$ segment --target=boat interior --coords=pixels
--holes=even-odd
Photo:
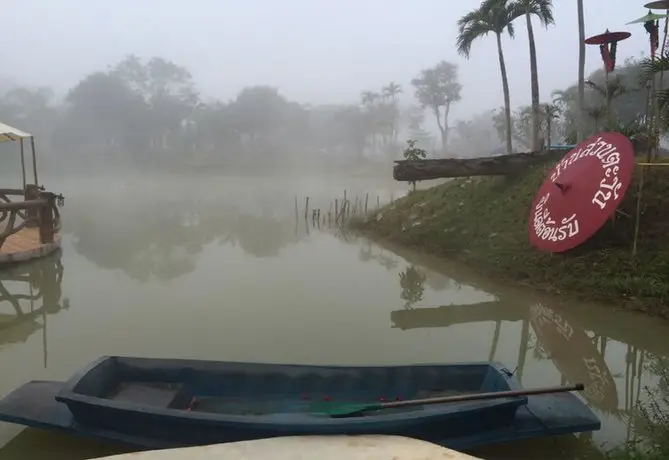
[[[73,389],[74,393],[137,405],[238,415],[263,415],[281,413],[304,413],[313,402],[332,401],[343,403],[367,403],[447,396],[457,394],[509,390],[508,381],[497,368],[486,363],[443,365],[418,365],[383,367],[335,367],[221,362],[112,357],[102,361],[79,379]],[[421,405],[396,410],[418,410]]]

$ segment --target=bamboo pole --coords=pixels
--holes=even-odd
[[[24,192],[25,194],[26,182],[26,176],[25,161],[24,144],[24,140],[25,139],[21,138],[19,139],[20,147],[21,166],[22,168],[22,184]]]
[[[299,213],[298,208],[298,199],[296,194],[294,199],[295,215],[295,219],[298,220]]]
[[[642,166],[640,170],[640,174],[637,192],[635,224],[633,241],[632,250],[632,258],[636,257],[638,244],[638,240],[640,225],[641,206],[642,198],[642,192],[644,180],[644,172],[645,166]]]
[[[31,135],[30,139],[32,154],[32,160],[35,185],[37,186],[39,185],[38,180],[37,164],[36,153],[34,137],[32,136]]]

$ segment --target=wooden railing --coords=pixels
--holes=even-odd
[[[63,197],[50,192],[43,191],[43,189],[34,185],[27,185],[25,191],[20,189],[0,189],[0,250],[8,238],[25,228],[38,228],[40,240],[42,244],[54,242],[55,235],[60,231],[61,225],[60,213],[58,208],[63,202]],[[20,197],[21,201],[12,201],[11,197]]]

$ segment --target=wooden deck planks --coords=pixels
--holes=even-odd
[[[22,230],[8,237],[0,249],[0,264],[23,261],[31,259],[45,256],[60,247],[60,234],[56,234],[53,243],[45,244],[40,244],[39,232],[39,228],[23,228]],[[4,229],[3,224],[0,224],[0,229]]]

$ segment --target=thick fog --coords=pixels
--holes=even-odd
[[[35,134],[49,170],[58,172],[132,165],[140,169],[241,171],[262,166],[268,171],[321,165],[377,171],[376,165],[400,158],[407,139],[416,139],[431,157],[466,157],[505,153],[503,97],[497,46],[494,33],[473,41],[468,59],[457,51],[458,19],[480,6],[480,0],[422,0],[393,2],[337,0],[231,1],[117,0],[113,2],[24,0],[7,4],[3,12],[3,34],[11,52],[5,53],[0,74],[0,121]],[[544,28],[537,17],[532,18],[537,49],[541,103],[557,106],[554,120],[541,136],[554,143],[572,143],[574,91],[578,75],[578,24],[576,0],[553,1],[554,24]],[[642,24],[625,25],[647,13],[641,0],[585,0],[585,36],[616,30],[630,31],[633,37],[618,44],[617,71],[628,86],[638,84],[628,74],[638,60],[649,53],[649,40]],[[515,38],[505,32],[502,41],[509,83],[514,151],[529,151],[527,109],[530,102],[530,64],[525,16],[514,20]],[[449,131],[443,137],[429,105],[429,78],[422,71],[440,66],[453,93],[447,118],[442,105],[439,120]],[[622,122],[639,118],[646,97],[636,89],[617,101]],[[586,73],[597,84],[603,84],[602,60],[597,46],[587,46]],[[598,128],[598,91],[588,88],[592,130]],[[0,153],[13,146],[2,145]]]

